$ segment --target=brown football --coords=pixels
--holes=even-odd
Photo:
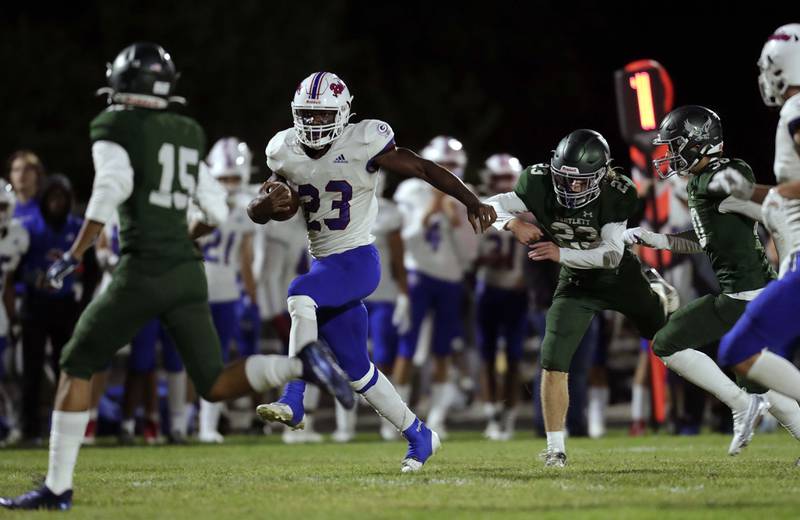
[[[277,189],[284,189],[289,190],[291,197],[290,208],[284,212],[275,213],[271,216],[271,220],[280,221],[286,221],[293,217],[296,213],[300,205],[300,201],[298,193],[288,185],[280,182],[265,182],[260,189],[260,193],[267,194]]]

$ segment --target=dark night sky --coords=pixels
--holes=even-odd
[[[325,3],[245,0],[225,2],[109,2],[65,2],[59,7],[4,7],[0,20],[0,55],[4,72],[0,92],[0,152],[4,157],[22,146],[39,152],[50,171],[62,171],[74,180],[82,198],[87,197],[92,176],[87,123],[105,104],[92,93],[104,83],[104,66],[125,45],[136,40],[158,41],[171,52],[182,75],[177,93],[188,97],[190,105],[182,110],[200,120],[211,139],[234,134],[248,141],[261,164],[265,144],[273,133],[290,125],[289,100],[298,81],[315,70],[337,71],[354,93],[356,118],[380,118],[395,128],[398,143],[417,149],[435,134],[449,133],[463,140],[475,170],[488,154],[500,151],[515,153],[525,163],[544,161],[558,140],[574,128],[591,127],[605,134],[620,165],[628,162],[618,131],[612,71],[635,59],[652,58],[661,62],[671,74],[676,88],[676,104],[703,104],[717,111],[723,120],[727,153],[748,160],[761,180],[770,181],[776,115],[763,107],[757,90],[755,62],[765,39],[777,26],[794,20],[750,7],[731,7],[729,2],[707,3],[698,12],[694,3],[665,2],[656,15],[635,2],[626,7],[600,8],[594,2],[482,3],[466,6],[427,3],[333,2]]]

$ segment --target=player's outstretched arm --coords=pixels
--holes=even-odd
[[[459,200],[467,208],[469,221],[476,232],[484,232],[496,219],[496,213],[492,206],[482,203],[475,194],[471,192],[461,180],[449,171],[433,162],[422,158],[410,150],[403,148],[394,148],[374,158],[374,163],[379,167],[405,177],[414,177],[422,179],[441,191]]]
[[[750,201],[761,204],[772,186],[754,183],[749,180],[737,170],[733,168],[725,168],[714,175],[710,181],[708,186],[709,192],[725,195],[730,195],[736,198],[745,201]]]
[[[676,253],[689,254],[702,253],[703,251],[695,231],[691,229],[678,233],[672,234],[666,234],[656,233],[640,227],[626,229],[623,235],[623,239],[626,245],[642,245],[656,249],[669,250]]]

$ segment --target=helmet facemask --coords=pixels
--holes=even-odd
[[[689,147],[689,140],[683,136],[677,136],[671,139],[662,140],[658,138],[653,139],[653,144],[657,146],[662,146],[666,149],[663,157],[653,160],[653,164],[657,173],[661,179],[666,179],[674,175],[686,176],[690,174],[689,170],[695,166],[701,157],[698,146]]]
[[[350,103],[337,107],[315,106],[298,106],[292,103],[292,108],[294,127],[298,140],[307,147],[314,149],[320,149],[330,144],[341,136],[350,116]]]
[[[759,73],[758,79],[759,89],[763,101],[766,106],[775,107],[782,106],[785,101],[785,93],[789,85],[782,76],[782,70],[777,69],[772,59],[768,54],[764,54],[758,61]]]
[[[590,203],[599,197],[601,190],[601,182],[608,170],[608,165],[603,166],[594,172],[582,173],[577,168],[564,165],[557,169],[551,164],[550,169],[553,181],[553,185],[559,204],[570,209],[580,208]]]

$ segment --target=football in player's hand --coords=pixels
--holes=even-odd
[[[262,184],[257,197],[248,205],[248,213],[253,221],[260,224],[264,224],[269,220],[284,221],[290,219],[297,211],[300,203],[299,196],[293,189],[284,183],[268,181]]]

